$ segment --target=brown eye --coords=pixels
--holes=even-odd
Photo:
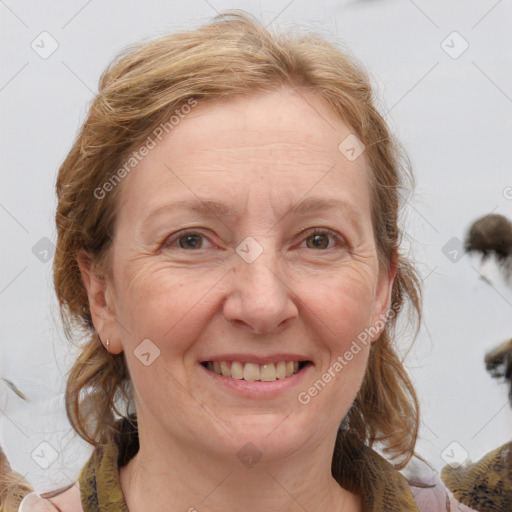
[[[327,234],[321,233],[319,234],[315,234],[310,236],[306,239],[308,248],[319,249],[323,249],[328,248],[329,244],[329,238]]]
[[[195,249],[202,248],[203,241],[202,239],[202,235],[196,234],[187,234],[178,238],[180,248],[187,249]]]

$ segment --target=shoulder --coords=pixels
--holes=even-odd
[[[20,505],[18,512],[83,512],[79,487],[78,482],[62,490],[41,494],[36,492],[32,492],[25,496]]]
[[[420,512],[426,512],[434,510],[439,511],[445,511],[450,510],[449,501],[445,488],[440,480],[436,471],[429,463],[415,454],[401,472],[407,480],[415,500],[417,507]]]

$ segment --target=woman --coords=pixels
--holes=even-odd
[[[57,251],[54,263],[54,283],[69,338],[85,333],[82,351],[70,372],[66,393],[67,414],[75,430],[96,448],[75,485],[48,500],[63,510],[145,511],[203,510],[418,511],[411,485],[398,471],[412,458],[418,430],[418,404],[414,389],[393,347],[395,321],[405,305],[420,318],[420,286],[414,268],[399,251],[399,194],[410,177],[406,160],[373,103],[368,77],[354,60],[317,36],[271,35],[262,25],[241,12],[220,15],[210,24],[135,47],[121,55],[102,75],[100,89],[75,144],[60,169],[57,184]],[[374,452],[376,444],[389,460]]]

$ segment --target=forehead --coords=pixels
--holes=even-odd
[[[314,189],[315,193],[333,196],[339,193],[350,195],[362,188],[368,189],[367,165],[364,153],[350,161],[340,150],[347,138],[354,137],[352,128],[338,117],[324,100],[309,92],[284,89],[198,104],[184,117],[173,128],[136,167],[127,180],[127,190],[123,192],[124,200],[131,203],[130,208],[159,202],[163,203],[172,196],[195,195],[202,198],[216,190],[224,190],[227,198],[243,189],[246,195],[248,189],[264,191],[271,197],[272,202],[295,202],[298,197]]]
[[[339,144],[354,130],[338,117],[327,103],[320,97],[304,90],[299,91],[283,87],[275,91],[241,96],[210,103],[199,104],[185,119],[181,126],[172,134],[175,146],[180,146],[183,150],[179,156],[193,157],[200,156],[199,149],[225,150],[228,156],[230,148],[249,156],[266,157],[273,156],[275,161],[281,153],[286,153],[287,157],[301,158],[308,154],[308,162],[316,159],[329,157],[333,162],[340,155]]]

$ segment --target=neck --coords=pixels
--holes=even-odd
[[[339,512],[358,512],[362,511],[360,499],[340,486],[331,475],[331,460],[334,443],[317,446],[306,451],[301,451],[280,460],[251,460],[251,450],[247,447],[246,465],[234,456],[230,461],[206,454],[197,444],[180,443],[168,436],[164,437],[154,435],[148,436],[139,424],[139,453],[126,465],[119,469],[121,486],[129,511],[138,512],[146,511],[149,503],[153,512],[195,512],[199,511],[218,512],[226,510],[250,510],[254,512],[266,512],[286,510],[290,512],[318,512],[327,510]]]

